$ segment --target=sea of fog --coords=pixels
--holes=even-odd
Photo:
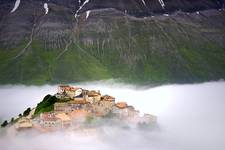
[[[116,97],[116,101],[124,101],[138,109],[143,113],[150,113],[156,115],[158,118],[159,129],[151,131],[127,130],[123,130],[114,126],[108,126],[102,127],[100,134],[89,135],[85,136],[78,133],[70,132],[62,132],[43,134],[35,134],[29,133],[25,134],[2,134],[0,131],[0,149],[33,149],[31,150],[55,149],[62,150],[60,149],[103,150],[118,150],[122,149],[137,150],[225,150],[225,82],[211,82],[199,84],[175,85],[168,85],[151,88],[145,87],[138,87],[110,82],[92,82],[75,85],[83,88],[90,89],[100,90],[102,94],[108,94]],[[46,86],[0,86],[0,116],[1,120],[9,119],[13,116],[16,116],[24,111],[28,107],[33,107],[42,100],[45,95],[49,94],[53,94],[57,91],[57,86],[44,85]]]

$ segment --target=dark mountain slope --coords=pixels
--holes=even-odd
[[[211,9],[217,9],[221,8],[225,6],[225,0],[112,0],[62,0],[20,0],[21,2],[21,6],[25,4],[26,3],[31,3],[35,4],[35,7],[38,7],[43,6],[44,3],[54,4],[60,6],[65,7],[69,9],[74,13],[79,9],[79,6],[81,6],[85,3],[84,7],[79,11],[81,13],[87,10],[99,9],[106,8],[114,8],[121,11],[129,13],[129,14],[139,16],[148,16],[149,14],[158,13],[172,13],[179,10],[182,11],[190,12]],[[5,0],[0,2],[1,11],[0,16],[3,16],[9,13],[12,9],[16,0]],[[81,3],[78,2],[80,1]]]
[[[77,14],[81,16],[75,18],[74,16],[77,10],[84,2],[79,5],[78,1],[64,1],[52,1],[48,2],[49,12],[45,16],[45,10],[43,6],[44,1],[30,0],[24,1],[22,0],[20,5],[16,11],[12,13],[5,8],[0,24],[0,84],[13,83],[40,84],[49,83],[70,82],[118,78],[124,81],[146,84],[151,83],[171,83],[198,82],[212,80],[217,80],[225,77],[225,10],[216,10],[223,7],[222,0],[220,3],[213,1],[193,1],[193,5],[188,1],[175,1],[177,0],[164,1],[166,5],[164,10],[159,2],[152,0],[151,4],[146,0],[146,5],[150,8],[143,8],[141,1],[113,1],[91,1],[84,6]],[[6,5],[6,3],[0,3],[1,7]],[[7,6],[13,6],[10,1]],[[90,14],[85,11],[91,9]],[[175,11],[179,9],[184,11]]]

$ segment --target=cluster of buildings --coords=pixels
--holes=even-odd
[[[45,112],[41,114],[38,118],[33,119],[33,123],[37,126],[37,125],[43,128],[59,128],[78,127],[84,123],[89,118],[100,118],[109,117],[109,116],[122,121],[136,123],[149,123],[156,122],[156,117],[148,114],[143,115],[145,116],[140,117],[139,112],[132,106],[127,105],[127,103],[123,102],[116,102],[114,97],[107,95],[101,95],[100,91],[82,89],[82,88],[67,86],[69,85],[60,85],[58,88],[58,92],[54,95],[59,99],[54,105],[54,111],[50,112]]]

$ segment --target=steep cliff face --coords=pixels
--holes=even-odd
[[[23,6],[26,3],[30,3],[35,4],[35,8],[40,7],[45,3],[58,5],[59,6],[65,7],[76,14],[77,9],[79,13],[81,13],[89,10],[107,8],[114,8],[121,11],[137,16],[147,16],[151,14],[158,13],[171,13],[178,10],[183,11],[189,12],[210,9],[217,9],[223,7],[224,7],[225,1],[223,0],[203,0],[205,1],[199,0],[112,0],[62,0],[9,0],[5,0],[0,2],[1,10],[0,12],[1,16],[5,15],[12,10],[16,3],[16,1],[19,1],[21,5],[19,6]],[[79,10],[80,6],[81,7],[83,8]]]
[[[224,1],[207,0],[203,2],[199,0],[192,1],[182,0],[172,0],[168,1],[154,0],[150,1],[134,0],[90,0],[82,1],[66,0],[67,1],[55,0],[46,1],[40,0],[23,0],[17,1],[18,6],[17,8],[15,1],[8,1],[0,2],[1,11],[0,34],[0,83],[19,83],[36,84],[66,82],[82,81],[115,78],[119,78],[125,81],[140,83],[196,82],[210,80],[217,80],[225,77],[225,20]]]

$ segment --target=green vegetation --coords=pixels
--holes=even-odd
[[[15,120],[12,116],[10,123],[13,124]]]
[[[31,108],[27,108],[23,113],[23,115],[24,117],[28,116],[31,111]]]
[[[66,44],[63,48],[51,48],[51,41],[42,41],[34,38],[32,43],[25,53],[17,59],[13,59],[28,42],[24,41],[16,48],[7,50],[0,48],[0,84],[17,83],[30,84],[63,83],[89,81],[115,78],[125,82],[140,84],[147,84],[180,83],[199,82],[211,80],[217,80],[225,77],[225,50],[224,40],[225,26],[224,15],[219,19],[215,17],[201,19],[191,18],[176,19],[168,17],[167,19],[143,20],[135,20],[129,18],[109,16],[107,17],[98,14],[97,20],[90,22],[84,22],[80,21],[77,27],[75,36],[71,32],[71,36],[75,39],[68,47],[65,51]],[[45,110],[51,110],[51,107],[46,107]]]
[[[8,125],[8,121],[6,119],[1,125],[2,128],[7,126]]]
[[[34,115],[35,116],[39,115],[40,113],[52,111],[54,108],[54,103],[56,103],[58,99],[54,96],[48,95],[46,96],[45,96],[43,100],[39,103],[38,104],[35,110]]]

